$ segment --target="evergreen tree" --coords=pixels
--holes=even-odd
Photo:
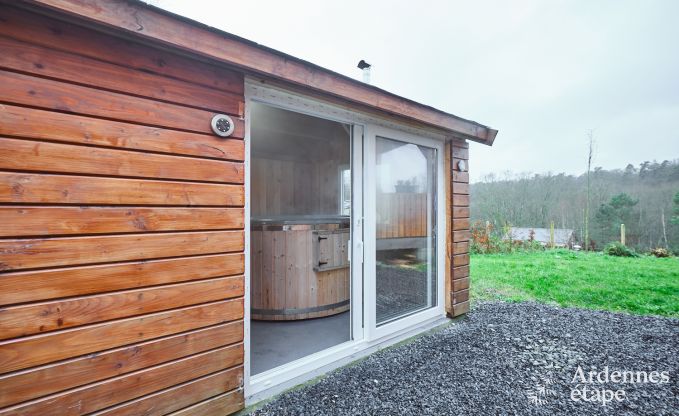
[[[595,215],[595,219],[599,225],[601,230],[601,241],[604,242],[618,239],[620,224],[626,224],[627,237],[628,241],[633,241],[634,233],[630,232],[638,222],[638,216],[633,208],[640,202],[635,200],[625,193],[621,193],[613,196],[609,202],[601,205]]]

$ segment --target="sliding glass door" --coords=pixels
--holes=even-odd
[[[368,327],[372,326],[374,334],[386,333],[378,329],[389,326],[398,327],[407,322],[413,322],[441,311],[439,270],[441,257],[438,229],[440,225],[439,191],[442,187],[439,179],[442,150],[439,142],[382,128],[371,128],[366,143],[366,225],[369,230],[366,241],[366,277],[370,281],[366,309],[371,310]]]

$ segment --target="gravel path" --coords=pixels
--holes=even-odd
[[[251,415],[487,415],[506,414],[530,415],[583,414],[627,415],[679,415],[679,320],[561,308],[532,303],[516,304],[494,302],[480,304],[463,320],[440,331],[421,337],[408,344],[378,352],[358,364],[337,370],[315,384],[284,394],[255,411]],[[589,371],[601,372],[608,365],[609,382],[587,384],[587,398],[592,396],[591,389],[626,392],[623,401],[610,403],[573,401],[570,396],[578,384],[572,382],[579,365],[587,378]],[[613,383],[609,376],[615,371],[643,372],[662,383]],[[652,376],[651,371],[669,372],[669,381],[663,384],[662,375]]]

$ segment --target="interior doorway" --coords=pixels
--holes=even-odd
[[[352,125],[296,112],[253,101],[250,105],[250,346],[250,375],[256,376],[352,339],[351,274],[350,249],[352,210]]]

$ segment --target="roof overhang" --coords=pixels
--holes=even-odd
[[[492,146],[498,131],[483,125],[410,100],[294,57],[136,0],[24,0],[24,4],[69,15],[92,25],[105,27],[145,41],[163,45],[239,68],[245,72],[271,78],[335,97],[348,102],[372,108],[384,113],[427,125],[443,131],[454,137],[470,140]]]

